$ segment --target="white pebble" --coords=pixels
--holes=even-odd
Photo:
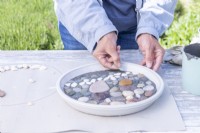
[[[0,68],[0,72],[5,72],[5,69],[4,68]]]
[[[113,75],[118,76],[122,75],[120,74],[122,73],[116,73]]]
[[[115,76],[115,78],[120,78],[120,76]]]
[[[135,94],[139,94],[140,95],[144,93],[144,90],[142,89],[135,89],[134,92]]]
[[[87,83],[83,82],[80,82],[79,85],[81,85],[81,86]]]
[[[10,67],[8,66],[4,66],[4,70],[9,71],[10,69]]]
[[[127,101],[131,101],[133,98],[133,96],[131,95],[127,96],[126,99]]]
[[[105,101],[106,103],[110,103],[111,101],[111,99],[110,98],[106,98]]]
[[[76,87],[77,85],[77,83],[75,82],[71,84],[71,87]]]
[[[30,78],[29,81],[31,83],[35,83],[36,81]]]
[[[76,92],[81,92],[81,88],[73,88],[73,91]]]
[[[139,88],[141,88],[145,86],[143,83],[140,83],[136,86]]]
[[[123,91],[122,93],[124,97],[131,96],[135,95],[134,94],[134,92],[132,91]]]
[[[114,77],[109,78],[114,81],[117,79]]]
[[[27,104],[28,106],[32,106],[34,104],[32,102],[28,102]]]
[[[22,64],[22,65],[24,69],[28,69],[29,67],[30,66],[26,64]]]
[[[114,87],[110,89],[110,92],[115,92],[119,90],[119,88],[118,87]]]
[[[94,83],[95,81],[96,83],[96,79],[92,79],[90,82]]]
[[[125,73],[122,74],[123,78],[124,77],[128,75]]]
[[[111,91],[110,96],[114,97],[118,97],[123,95],[122,94],[121,92],[112,92]]]
[[[10,70],[13,71],[17,71],[18,70],[16,66],[11,66]]]
[[[40,66],[39,70],[41,70],[42,71],[47,69],[47,67],[45,66]]]
[[[103,80],[103,78],[101,77],[97,79],[98,81]]]
[[[89,79],[85,79],[82,81],[86,82],[89,82]]]
[[[17,66],[18,69],[22,69],[23,67],[24,66],[20,64],[18,65]]]
[[[154,90],[154,86],[150,85],[146,86],[142,89],[145,91],[150,91]]]
[[[104,80],[105,81],[110,79],[110,77],[105,77]]]
[[[126,74],[130,74],[132,72],[127,71]]]
[[[153,83],[150,81],[146,81],[147,86],[148,85],[151,85]]]
[[[66,83],[65,86],[70,87],[71,83]]]
[[[139,99],[141,98],[140,94],[135,94],[135,97]]]
[[[89,101],[89,98],[88,97],[81,97],[77,100],[81,102],[85,102]]]
[[[93,83],[91,82],[86,82],[86,84],[91,85]]]

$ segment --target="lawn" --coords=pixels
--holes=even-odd
[[[57,22],[53,7],[53,0],[0,0],[0,50],[42,50],[61,49],[63,48],[62,43],[60,39],[57,27]],[[185,45],[189,44],[193,36],[197,34],[197,29],[200,28],[200,8],[195,8],[200,6],[199,0],[196,0],[195,4],[193,3],[189,4],[192,6],[185,6],[185,10],[180,3],[177,7],[175,20],[169,30],[167,30],[160,40],[161,44],[166,48],[168,48],[175,44]]]

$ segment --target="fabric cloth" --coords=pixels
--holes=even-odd
[[[125,1],[121,0],[111,1],[112,0],[107,0],[107,2],[100,0],[65,0],[67,1],[59,0],[54,0],[55,6],[55,10],[58,20],[66,27],[69,32],[76,40],[82,44],[91,52],[92,52],[96,44],[99,40],[102,37],[106,34],[113,31],[119,32],[124,30],[126,31],[131,28],[131,25],[122,22],[123,19],[111,19],[112,13],[115,10],[115,16],[120,17],[121,15],[116,13],[126,14],[125,16],[129,14],[129,10],[130,5],[134,8],[134,3],[126,3],[130,0]],[[172,23],[174,10],[176,5],[177,0],[143,0],[143,7],[139,11],[139,20],[137,26],[137,32],[135,38],[143,33],[148,33],[154,35],[158,39],[162,34],[170,25]],[[141,0],[132,0],[136,2]],[[136,20],[132,20],[134,21],[130,23],[136,22]],[[128,21],[127,19],[123,21]]]
[[[75,39],[69,32],[61,22],[59,22],[59,27],[60,35],[64,45],[64,49],[67,50],[86,50],[87,48],[82,44]],[[132,31],[123,32],[119,32],[118,37],[117,44],[121,46],[121,49],[138,49],[138,46],[135,40],[136,30],[130,30]]]

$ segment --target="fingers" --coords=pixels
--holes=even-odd
[[[112,61],[113,62],[113,66],[114,64],[118,69],[120,66],[120,59],[119,55],[120,47],[116,46],[118,47],[113,47],[108,50],[107,53],[109,54],[111,59],[108,61]]]
[[[160,52],[159,50],[159,53],[155,60],[155,65],[154,63],[153,70],[156,71],[157,71],[162,63],[163,57],[165,52],[163,51],[165,50],[161,50]]]
[[[119,68],[112,63],[114,62],[110,62],[108,59],[108,57],[104,56],[100,56],[99,59],[98,59],[101,64],[105,67],[111,69],[117,69]]]
[[[152,68],[154,59],[154,54],[152,49],[150,48],[146,50],[145,53],[145,61],[146,65],[148,68]]]

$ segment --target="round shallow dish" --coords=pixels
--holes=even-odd
[[[143,110],[148,107],[160,97],[163,91],[164,87],[164,83],[161,77],[155,72],[150,69],[147,68],[136,64],[123,62],[121,66],[120,70],[126,71],[130,71],[136,74],[140,73],[143,74],[155,83],[157,91],[156,93],[147,99],[135,103],[120,105],[115,105],[111,106],[107,105],[98,105],[81,102],[78,101],[66,95],[63,89],[65,83],[71,79],[78,76],[89,72],[93,72],[103,70],[108,70],[97,63],[97,64],[92,64],[80,67],[66,73],[58,80],[57,85],[57,90],[59,94],[68,104],[69,105],[77,110],[88,114],[104,116],[114,116],[125,115],[138,112],[139,111]]]

